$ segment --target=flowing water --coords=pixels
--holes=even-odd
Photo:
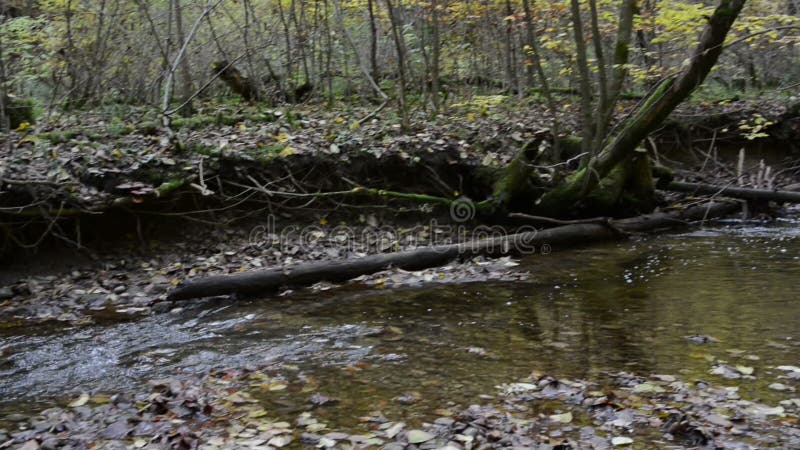
[[[350,286],[320,292],[300,291],[288,296],[233,303],[188,302],[182,310],[128,321],[86,327],[30,330],[0,337],[0,417],[11,412],[31,411],[72,398],[79,392],[115,392],[135,389],[147,380],[183,372],[200,374],[214,368],[279,364],[314,381],[316,391],[341,400],[324,411],[330,422],[343,427],[376,409],[414,421],[431,415],[436,408],[455,403],[465,406],[482,401],[480,395],[494,393],[496,384],[516,381],[536,369],[556,376],[600,380],[608,373],[672,374],[684,379],[727,381],[710,374],[711,357],[755,367],[755,380],[735,380],[745,398],[773,403],[787,395],[766,388],[778,376],[769,371],[776,365],[800,365],[800,222],[787,220],[771,226],[731,223],[707,229],[521,258],[518,270],[530,272],[529,281],[425,285],[421,287],[387,290]],[[264,406],[289,414],[305,405],[310,394],[288,390],[263,397]],[[720,341],[699,345],[686,336],[708,335]]]

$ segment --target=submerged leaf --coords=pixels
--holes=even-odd
[[[417,444],[421,443],[426,442],[433,439],[436,435],[420,430],[416,429],[414,430],[410,430],[407,435],[407,439],[409,443],[413,444]]]
[[[611,441],[612,445],[615,446],[624,446],[629,445],[633,443],[633,439],[626,437],[613,437]]]
[[[554,422],[563,423],[569,423],[573,420],[573,416],[571,412],[567,412],[567,413],[551,415],[549,417],[550,420]]]
[[[664,388],[658,385],[651,383],[646,382],[638,385],[634,387],[633,391],[636,393],[661,393],[666,392]]]
[[[90,397],[88,394],[84,393],[79,396],[79,397],[68,404],[69,407],[79,407],[84,405],[89,401]]]

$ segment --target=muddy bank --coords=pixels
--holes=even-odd
[[[415,120],[410,131],[402,131],[390,118],[379,118],[360,125],[356,119],[367,111],[329,112],[313,105],[297,109],[234,108],[217,105],[202,106],[198,116],[175,123],[185,150],[175,151],[158,127],[144,120],[148,111],[132,111],[126,120],[88,113],[61,116],[32,128],[7,135],[13,146],[0,146],[0,221],[3,225],[1,251],[8,256],[10,249],[37,248],[44,240],[55,240],[73,246],[91,245],[107,229],[143,235],[142,225],[124,227],[120,222],[146,221],[156,215],[214,222],[216,212],[236,209],[242,212],[239,218],[268,211],[292,213],[312,205],[321,212],[387,207],[427,213],[431,206],[367,191],[351,192],[356,187],[456,198],[486,199],[492,194],[493,173],[506,165],[522,145],[550,128],[548,112],[537,102],[513,102],[501,96],[491,96],[454,106],[434,122]],[[684,105],[654,138],[655,151],[691,147],[691,143],[706,143],[790,146],[798,140],[797,108],[781,102],[737,102]],[[577,131],[575,105],[559,113],[562,128],[567,136]],[[794,183],[797,174],[790,171],[773,180],[774,188]],[[788,146],[779,158],[790,167],[793,154]],[[619,114],[620,120],[634,103],[630,103]],[[704,163],[704,172],[714,168]]]

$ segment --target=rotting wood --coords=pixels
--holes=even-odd
[[[545,244],[553,251],[571,246],[620,238],[625,233],[640,232],[684,225],[688,222],[719,217],[738,211],[742,205],[734,202],[711,202],[679,211],[656,213],[619,220],[611,220],[607,223],[576,223],[543,230],[530,231],[492,238],[456,244],[432,246],[393,253],[376,254],[352,260],[313,262],[289,268],[277,268],[223,275],[218,275],[192,280],[186,280],[168,294],[168,300],[178,300],[234,294],[243,295],[254,295],[265,294],[285,286],[307,286],[321,281],[340,282],[391,268],[418,270],[443,265],[455,259],[480,255],[497,256],[537,251]]]

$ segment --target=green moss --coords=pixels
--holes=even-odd
[[[36,134],[39,138],[50,142],[54,144],[65,143],[75,138],[81,134],[79,130],[67,130],[63,131],[56,131]]]
[[[561,184],[544,195],[535,209],[538,214],[556,217],[562,216],[622,216],[653,211],[656,202],[654,186],[650,161],[646,153],[640,153],[617,165],[588,194],[583,195],[582,190],[585,168],[570,176]]]
[[[107,129],[107,134],[111,136],[121,136],[130,134],[137,130],[136,128],[130,125],[124,124],[120,118],[115,117],[111,121]]]
[[[164,182],[156,188],[157,195],[160,197],[164,197],[170,194],[183,186],[187,181],[183,178],[178,178]]]
[[[148,121],[142,123],[138,125],[137,130],[140,134],[145,135],[155,135],[159,133],[160,125],[154,121]]]
[[[540,140],[534,140],[526,143],[517,153],[511,161],[500,173],[500,175],[494,185],[493,193],[493,197],[498,207],[509,207],[512,209],[525,209],[538,195],[534,184],[538,184],[536,178],[536,172],[532,170],[528,154],[531,149],[538,147]]]
[[[613,211],[617,209],[618,204],[623,193],[628,175],[628,171],[626,165],[618,165],[610,172],[608,176],[601,180],[597,187],[590,192],[586,197],[583,203],[592,215],[613,215]]]
[[[621,207],[629,210],[634,213],[643,213],[652,211],[655,207],[656,203],[655,187],[653,177],[653,171],[651,161],[646,152],[642,151],[627,162],[628,169],[628,173],[624,190],[624,196],[621,200]]]

